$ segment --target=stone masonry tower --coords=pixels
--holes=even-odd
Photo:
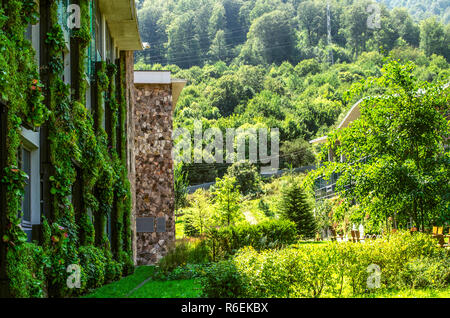
[[[134,75],[135,91],[135,105],[133,117],[134,127],[135,199],[136,241],[134,245],[136,250],[136,265],[147,265],[156,263],[167,252],[169,245],[175,241],[174,196],[173,164],[172,151],[173,111],[180,93],[187,81],[171,79],[170,71],[135,71]]]

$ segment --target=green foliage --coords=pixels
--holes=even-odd
[[[450,18],[450,13],[444,0],[427,0],[425,6],[418,0],[411,1],[397,0],[379,0],[386,4],[389,9],[382,4],[378,4],[377,9],[380,25],[371,27],[368,23],[374,16],[370,10],[371,1],[332,1],[328,3],[316,0],[297,1],[299,0],[245,1],[193,0],[188,3],[174,0],[164,1],[160,0],[154,1],[144,0],[139,7],[138,13],[143,40],[152,44],[150,49],[137,53],[137,59],[145,63],[174,64],[184,68],[222,61],[228,64],[275,64],[279,65],[286,61],[293,63],[313,58],[325,63],[331,62],[330,52],[333,52],[334,62],[351,62],[364,52],[371,51],[389,50],[404,43],[418,48],[420,39],[431,38],[439,41],[432,45],[439,49],[433,52],[448,57],[449,50],[445,41],[449,28],[444,29]],[[435,32],[436,28],[419,27],[418,20],[428,19],[435,19],[441,30],[440,35]],[[330,12],[331,32],[331,44],[328,39],[327,20],[327,11],[328,7]]]
[[[175,213],[177,214],[178,210],[186,205],[187,201],[186,200],[188,190],[187,187],[188,187],[187,174],[183,170],[182,171],[183,167],[181,163],[179,164],[174,166],[174,184],[175,206]]]
[[[412,289],[419,288],[441,288],[450,284],[450,265],[448,257],[439,258],[423,257],[408,262],[402,272],[402,281],[407,287]]]
[[[227,170],[227,175],[236,179],[236,184],[237,184],[242,195],[255,194],[261,191],[261,178],[258,171],[258,167],[248,161],[242,161],[232,164]]]
[[[294,166],[313,160],[310,146],[304,142],[327,134],[342,120],[351,106],[361,98],[371,94],[376,95],[380,93],[374,88],[362,94],[354,94],[350,100],[346,95],[352,84],[371,76],[380,76],[386,53],[373,51],[360,53],[356,59],[335,60],[335,64],[322,63],[319,57],[305,59],[297,64],[284,62],[279,65],[228,65],[223,61],[212,64],[206,64],[201,68],[197,66],[182,70],[176,65],[146,64],[141,61],[136,63],[136,69],[154,70],[171,69],[174,77],[187,79],[188,84],[181,94],[174,113],[174,128],[181,127],[187,129],[193,137],[195,120],[201,120],[203,134],[207,128],[219,128],[225,138],[228,128],[243,129],[278,128],[280,133],[281,167],[286,168],[291,162]],[[412,71],[417,78],[431,82],[446,81],[450,74],[448,63],[442,56],[427,57],[422,50],[407,43],[403,43],[391,51],[392,58],[404,61],[412,61],[420,67]],[[214,181],[216,177],[222,177],[228,167],[225,163],[210,163],[203,165],[185,163],[182,169],[188,173],[189,184],[199,184]],[[347,48],[339,56],[351,55]],[[228,157],[227,149],[223,149],[223,159]],[[245,159],[250,159],[247,153]]]
[[[83,269],[84,274],[86,275],[85,279],[86,283],[86,288],[89,289],[97,288],[103,285],[105,278],[107,261],[101,249],[93,246],[81,246],[79,249],[80,265]]]
[[[240,208],[240,204],[241,196],[239,191],[239,187],[236,182],[236,178],[225,175],[222,179],[217,178],[213,193],[217,212],[214,216],[217,220],[218,224],[222,226],[228,226],[233,225],[238,215]]]
[[[196,241],[184,241],[176,242],[175,244],[169,251],[158,263],[158,270],[161,275],[166,276],[170,273],[172,273],[175,269],[180,268],[188,264],[203,264],[208,262],[211,260],[209,250],[204,240],[198,240]]]
[[[211,200],[208,194],[208,192],[202,189],[197,189],[194,193],[190,199],[190,203],[191,207],[185,210],[184,221],[184,233],[189,236],[193,236],[202,235],[206,231],[207,227],[211,225],[213,212],[211,208]]]
[[[26,27],[37,22],[37,7],[34,0],[11,0],[0,9],[0,41],[3,52],[0,59],[3,71],[0,90],[8,109],[7,164],[2,181],[7,184],[7,229],[2,235],[2,240],[10,246],[8,253],[8,268],[21,270],[21,273],[8,274],[10,286],[15,285],[22,289],[19,294],[12,286],[11,292],[24,297],[41,297],[43,289],[52,297],[72,296],[85,290],[71,290],[66,287],[67,266],[82,261],[89,265],[89,286],[98,286],[104,281],[101,266],[107,266],[106,281],[120,278],[123,264],[125,274],[134,271],[131,254],[130,210],[131,205],[124,150],[126,103],[123,90],[115,91],[116,66],[100,63],[93,84],[97,86],[97,102],[111,109],[112,127],[118,127],[122,153],[117,155],[115,147],[108,148],[107,139],[116,140],[116,135],[108,136],[98,125],[103,119],[102,111],[97,110],[93,117],[85,107],[86,85],[84,80],[87,54],[87,48],[90,44],[89,15],[89,2],[85,0],[80,1],[82,27],[71,32],[71,40],[77,52],[78,68],[71,71],[79,75],[80,83],[74,82],[71,88],[62,81],[63,64],[62,53],[65,48],[64,34],[58,20],[58,1],[49,1],[49,28],[46,33],[44,43],[48,49],[48,64],[41,67],[41,73],[47,78],[45,83],[40,83],[31,43],[24,36]],[[43,243],[42,250],[31,256],[32,244],[24,243],[27,237],[20,227],[20,205],[26,175],[17,168],[17,154],[20,144],[21,125],[29,129],[35,129],[45,123],[48,133],[50,204],[43,223],[42,239]],[[107,214],[111,213],[113,199],[117,204],[117,212],[114,216],[115,233],[114,258],[101,226]],[[74,209],[70,197],[73,185],[77,178],[82,181],[83,208],[79,211]],[[88,211],[92,211],[96,218],[96,232]],[[98,236],[97,249],[92,250],[94,242],[94,236]],[[79,246],[83,255],[80,261],[78,250]],[[24,270],[24,263],[34,272]],[[103,265],[103,253],[107,256]],[[116,94],[119,98],[120,104],[116,101]],[[123,80],[123,72],[118,79]],[[44,106],[43,91],[46,97]],[[98,266],[100,272],[94,273]]]
[[[369,215],[371,220],[386,221],[389,217],[393,218],[399,227],[406,227],[411,218],[416,226],[423,229],[443,220],[441,216],[448,213],[448,201],[444,200],[449,190],[448,177],[448,152],[444,151],[444,144],[449,135],[449,127],[445,115],[448,111],[448,96],[449,88],[443,89],[443,83],[431,84],[417,80],[413,73],[415,67],[412,63],[402,64],[396,61],[384,65],[382,76],[366,80],[352,91],[353,96],[372,90],[384,94],[365,98],[360,104],[361,117],[353,122],[351,126],[339,130],[329,136],[327,147],[333,147],[337,156],[344,156],[347,162],[328,162],[310,176],[324,175],[328,179],[332,173],[340,173],[336,190],[341,191],[351,182],[354,186],[351,191],[343,191],[342,194],[349,203],[353,200],[359,204],[361,209]]]
[[[245,293],[245,287],[233,261],[229,260],[224,260],[213,264],[205,269],[201,279],[202,293],[202,297],[215,298],[236,298]]]
[[[270,208],[269,204],[266,203],[263,198],[261,198],[258,203],[258,208],[263,212],[266,217],[273,217],[274,215],[274,214],[270,209]]]
[[[298,179],[292,178],[282,190],[282,196],[280,206],[280,214],[282,217],[295,223],[300,235],[305,238],[310,238],[314,237],[316,227],[310,204],[307,201],[306,193],[303,189],[301,184]]]
[[[7,254],[7,263],[8,261],[7,273],[10,280],[11,296],[19,298],[27,298],[31,297],[36,298],[40,298],[45,296],[45,278],[43,269],[47,259],[43,252],[43,248],[30,243],[24,243],[10,249]]]
[[[234,254],[241,248],[247,246],[251,246],[258,250],[270,248],[278,248],[296,242],[298,236],[298,232],[296,226],[293,222],[282,220],[267,220],[254,225],[244,224],[216,229],[210,229],[207,235],[208,246],[210,247],[213,261],[228,257]]]
[[[301,138],[290,141],[286,141],[281,145],[280,150],[280,164],[282,168],[288,168],[291,166],[295,168],[298,167],[310,165],[315,162],[315,156],[311,146],[308,142]]]
[[[119,254],[119,261],[121,262],[122,266],[122,272],[123,276],[127,276],[132,274],[133,273],[134,273],[135,268],[133,258],[130,254],[124,251],[121,251]]]
[[[428,235],[420,233],[412,235],[407,231],[395,234],[384,240],[374,240],[359,244],[348,242],[321,244],[303,244],[280,250],[266,250],[259,253],[250,247],[241,250],[234,258],[211,267],[203,276],[203,295],[209,297],[246,297],[250,298],[259,297],[326,297],[357,296],[369,292],[367,282],[372,273],[368,268],[369,264],[377,264],[381,270],[380,290],[402,287],[406,283],[410,282],[412,268],[419,264],[417,271],[421,276],[417,277],[417,282],[422,281],[430,282],[435,278],[437,283],[433,286],[443,286],[448,285],[448,266],[445,265],[448,259],[448,253],[437,247],[434,240]]]

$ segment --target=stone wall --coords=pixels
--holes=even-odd
[[[172,117],[173,113],[172,102],[172,89],[170,84],[135,84],[134,134],[135,178],[136,186],[135,190],[136,196],[136,230],[137,240],[136,244],[137,254],[136,260],[138,265],[154,264],[167,252],[168,248],[175,238],[174,201],[172,147]]]

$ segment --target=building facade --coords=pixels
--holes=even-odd
[[[0,49],[0,66],[4,71],[0,79],[0,146],[0,297],[61,297],[77,295],[133,272],[136,252],[133,191],[135,187],[134,180],[134,136],[133,107],[135,100],[133,51],[142,49],[134,0],[2,0],[0,4]]]

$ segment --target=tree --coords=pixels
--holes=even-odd
[[[225,75],[221,77],[216,81],[214,85],[209,92],[209,97],[212,106],[217,107],[223,116],[228,116],[233,113],[236,106],[240,103],[242,95],[241,89],[242,89],[238,78],[234,75]]]
[[[437,21],[435,17],[432,17],[421,22],[420,27],[420,47],[424,50],[426,55],[430,56],[434,53],[440,55],[442,55],[448,59],[450,59],[450,53],[448,40],[445,34],[443,25]]]
[[[211,204],[206,190],[202,189],[198,189],[193,193],[191,201],[191,206],[188,210],[187,208],[184,221],[185,223],[185,234],[191,236],[198,235],[202,235],[210,224],[211,214]]]
[[[316,228],[315,221],[313,216],[311,207],[307,201],[307,197],[299,180],[292,177],[287,185],[282,189],[282,193],[280,207],[280,215],[284,218],[293,221],[297,226],[300,235],[301,235],[305,238],[310,238],[314,237]]]
[[[291,22],[291,18],[288,13],[277,10],[269,13],[265,13],[260,17],[254,20],[247,35],[247,41],[243,49],[245,54],[249,54],[252,61],[249,62],[257,62],[270,64],[273,63],[280,64],[284,61],[293,61],[295,56],[296,36]]]
[[[327,36],[326,7],[325,3],[321,3],[310,1],[305,1],[300,4],[298,8],[298,18],[301,25],[305,31],[307,40],[308,46],[314,46],[318,44],[320,38]]]
[[[441,222],[448,217],[450,207],[448,199],[450,174],[450,152],[443,147],[450,134],[448,120],[450,88],[443,89],[442,84],[431,84],[419,81],[412,75],[415,67],[413,63],[401,64],[395,60],[384,66],[382,77],[367,79],[365,83],[354,87],[352,94],[362,94],[364,87],[381,94],[365,98],[359,105],[361,116],[349,126],[329,135],[327,147],[333,149],[337,157],[343,156],[347,162],[329,162],[310,175],[317,177],[323,174],[326,178],[335,172],[340,174],[336,188],[349,202],[355,202],[373,219],[387,222],[388,218],[392,218],[398,227],[407,227],[411,221],[423,230],[428,226]]]
[[[366,10],[368,8],[369,2],[365,1],[356,2],[344,11],[343,18],[345,28],[341,31],[345,33],[348,40],[347,43],[352,50],[353,54],[357,56],[366,49],[366,43],[372,30],[367,27],[367,23],[369,15]]]
[[[240,204],[241,196],[239,190],[239,186],[237,185],[236,178],[225,175],[222,179],[217,178],[213,193],[215,195],[216,213],[217,211],[216,218],[220,225],[228,226],[232,225],[238,216],[240,209]]]
[[[200,48],[200,40],[195,27],[192,22],[195,17],[192,12],[187,12],[175,18],[167,29],[168,38],[167,49],[168,59],[169,63],[176,64],[182,68],[188,68],[194,65],[200,64],[201,57]]]
[[[248,161],[240,161],[242,162],[237,162],[230,166],[227,170],[227,175],[235,178],[237,183],[239,186],[240,192],[244,195],[255,193],[261,191],[261,184],[260,186],[261,179],[257,167],[253,164]]]
[[[281,156],[281,165],[283,168],[287,168],[290,166],[294,167],[294,168],[308,165],[314,163],[315,157],[310,143],[301,138],[290,141],[288,140],[283,143],[280,148]]]
[[[411,17],[408,13],[406,9],[402,8],[394,8],[391,14],[395,27],[398,31],[399,36],[407,42],[410,46],[418,47],[419,45],[420,30],[417,24],[416,25]]]
[[[225,34],[223,30],[218,30],[211,44],[209,54],[210,57],[212,62],[221,61],[225,61],[227,58],[228,52],[226,44]]]

